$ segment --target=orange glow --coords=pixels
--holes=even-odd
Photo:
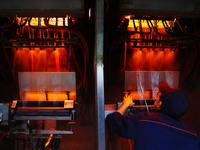
[[[32,67],[31,71],[34,72],[34,65],[33,56],[33,52],[32,51],[30,52],[31,58],[31,69]]]
[[[50,139],[49,137],[46,143],[45,146],[46,148],[49,144],[53,136],[53,134],[50,134]]]
[[[21,110],[64,110],[64,108],[60,107],[19,107],[16,109]]]
[[[89,21],[91,18],[91,8],[89,8]]]
[[[137,100],[141,99],[144,99],[143,94],[141,91],[131,91],[130,95],[131,95],[133,99],[139,99]],[[152,91],[154,92],[148,91],[144,91],[145,100],[146,99],[151,99],[155,98],[156,95],[158,91]]]
[[[68,17],[67,15],[64,19],[64,20],[62,19],[64,18],[58,17],[60,18],[49,18],[49,25],[52,25],[57,26],[55,25],[60,26],[64,26],[63,22],[63,20],[65,22],[65,26],[68,26]],[[37,26],[41,27],[46,26],[44,22],[44,18],[42,17],[43,18],[34,17],[30,19],[32,20],[31,21],[30,25],[33,26]],[[24,18],[19,18],[20,22],[23,22],[24,20]],[[29,26],[27,21],[26,27],[27,26]]]
[[[127,42],[125,42],[124,57],[123,70],[125,71],[126,58],[127,46]]]
[[[54,51],[55,53],[56,69],[58,73],[59,71],[60,73],[60,69],[59,56],[59,52],[58,51]]]
[[[141,20],[141,24],[143,28],[148,28],[148,24],[147,24],[146,20]],[[128,28],[133,28],[134,27],[133,22],[132,18],[131,20],[130,18]],[[137,27],[139,27],[139,20],[134,20],[136,28]]]
[[[69,100],[75,100],[76,98],[76,92],[71,91],[69,94]]]
[[[151,28],[153,24],[153,27],[157,27],[159,29],[164,29],[163,23],[162,20],[149,20],[149,24],[148,26],[147,20],[145,19],[134,19],[134,16],[132,16],[128,15],[124,17],[124,19],[122,19],[122,23],[123,22],[125,18],[128,19],[129,19],[128,30],[132,31],[136,30],[134,28],[134,23],[136,28],[137,26],[137,28],[140,27],[140,23],[143,30],[147,30],[148,29],[149,31],[149,25],[150,25]],[[177,20],[172,21],[168,20],[164,21],[166,22],[166,26],[170,27],[170,29],[173,25],[173,23]]]
[[[45,92],[27,92],[25,93],[20,93],[20,98],[21,100],[36,101],[36,100],[41,101],[45,101],[46,100],[46,96]]]
[[[170,49],[165,49],[163,52],[162,49],[156,48],[153,52],[152,48],[146,49],[148,48],[143,48],[142,51],[138,48],[132,48],[132,55],[128,56],[127,57],[126,61],[126,65],[130,67],[128,68],[132,68],[131,71],[169,71],[174,71],[175,67],[174,65],[175,59],[175,52]],[[128,62],[130,63],[127,63]]]
[[[55,101],[64,100],[68,100],[68,96],[66,92],[28,92],[24,93],[20,93],[20,98],[21,100],[36,101],[36,100],[41,101],[47,101],[45,100],[53,101],[51,100]],[[73,100],[76,95],[75,93],[71,92],[69,94],[71,100],[73,97]]]
[[[15,59],[15,66],[14,70],[16,70],[22,72],[27,71],[42,72],[40,71],[47,72],[64,72],[69,71],[70,67],[70,60],[69,49],[65,48],[56,48],[56,50],[55,52],[53,48],[46,48],[43,50],[42,51],[38,48],[32,48],[32,50],[31,50],[28,48],[18,48],[18,50],[16,50]]]
[[[167,48],[158,48],[160,47],[164,47],[171,46],[167,43],[157,42],[147,42],[140,40],[140,39],[157,40],[168,40],[167,36],[162,36],[159,34],[166,35],[165,29],[161,20],[151,20],[152,24],[157,27],[160,34],[155,33],[154,29],[153,31],[152,29],[151,33],[148,33],[150,30],[145,20],[141,20],[142,31],[140,31],[138,27],[137,31],[140,32],[144,32],[149,34],[144,34],[136,33],[132,35],[130,35],[129,39],[138,39],[132,42],[127,42],[127,47],[124,48],[124,52],[129,50],[130,55],[126,55],[126,61],[127,62],[123,63],[123,68],[127,68],[129,69],[125,71],[174,71],[176,68],[174,64],[175,60],[175,53],[173,49]],[[135,31],[135,29],[133,25],[133,21],[130,16],[125,16],[125,18],[129,19],[129,25],[127,30],[134,31]],[[166,21],[168,27],[172,27],[173,21]],[[134,20],[137,27],[139,26],[139,20],[135,19],[137,20]],[[129,47],[129,49],[126,48]],[[154,47],[156,48],[151,48]]]
[[[156,90],[154,91],[146,90],[148,91],[144,91],[145,100],[146,99],[156,99],[157,97],[158,90],[157,92]],[[131,95],[133,99],[138,100],[144,99],[143,94],[141,91],[131,91],[130,95]]]
[[[68,96],[67,96],[66,92],[55,92],[57,93],[52,92],[48,92],[48,100],[52,100],[56,101],[63,100],[68,100]]]
[[[64,108],[73,108],[74,106],[74,100],[65,100],[64,104]]]

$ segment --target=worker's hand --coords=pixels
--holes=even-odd
[[[122,116],[123,115],[127,108],[133,106],[134,106],[135,103],[133,103],[132,96],[131,96],[127,94],[123,97],[123,105],[115,112],[119,112]]]
[[[159,109],[162,103],[160,100],[161,93],[159,92],[158,91],[156,101],[154,103],[154,107],[157,111]]]
[[[128,106],[126,107],[131,107],[135,105],[135,104],[132,99],[132,96],[129,95],[125,95],[123,98],[123,105]]]

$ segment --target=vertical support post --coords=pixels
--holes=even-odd
[[[96,116],[97,138],[97,150],[105,150],[105,120],[104,101],[104,71],[103,58],[104,38],[104,0],[96,0],[96,4],[95,9],[96,7],[95,14],[95,51],[94,55],[95,79],[95,104]]]

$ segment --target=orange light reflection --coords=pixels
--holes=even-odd
[[[59,52],[58,51],[54,51],[55,55],[56,67],[57,72],[60,72],[60,68],[59,57]]]
[[[129,70],[126,71],[174,71],[175,69],[175,64],[174,66],[175,58],[175,53],[173,49],[167,48],[158,48],[160,47],[164,47],[168,46],[167,43],[152,42],[138,41],[133,41],[135,42],[131,42],[127,43],[127,47],[129,47],[129,49],[130,55],[126,55],[126,59],[125,68]],[[144,34],[136,33],[130,36],[131,39],[148,39],[163,40],[167,39],[166,37],[161,35],[166,35],[165,29],[163,26],[162,21],[156,20],[158,21],[152,20],[151,21],[158,27],[158,31],[160,34],[155,33],[153,29],[152,32],[148,34]],[[141,20],[142,28],[142,32],[148,32],[150,31],[148,26],[147,25],[146,21]],[[134,31],[135,30],[133,26],[131,17],[132,16],[128,16],[124,18],[126,18],[130,19],[129,22],[128,30]],[[136,25],[139,25],[139,20],[135,20]],[[168,25],[169,27],[170,25],[171,21],[167,21]],[[129,50],[125,48],[124,51],[125,51]],[[152,48],[148,48],[148,46],[150,47]],[[156,47],[154,48],[151,47]]]
[[[46,96],[45,92],[27,92],[25,93],[20,93],[20,98],[21,100],[36,101],[36,100],[39,101],[45,101],[46,100]]]
[[[25,93],[20,93],[20,98],[21,100],[36,101],[47,101],[45,100],[53,101],[57,101],[62,100],[60,101],[67,100],[68,100],[68,96],[66,92],[27,92]]]
[[[64,72],[69,71],[70,67],[70,60],[69,49],[65,48],[57,48],[55,52],[53,48],[47,48],[43,50],[41,50],[38,48],[32,48],[32,50],[31,50],[28,48],[17,48],[19,49],[14,51],[16,51],[15,55],[15,59],[14,65],[15,63],[14,69],[15,71],[24,72]]]
[[[67,96],[66,92],[59,92],[55,93],[51,92],[48,92],[48,100],[58,101],[61,100],[68,100],[68,96]]]
[[[50,139],[49,137],[46,143],[45,146],[46,148],[49,144],[53,136],[53,134],[50,134]]]
[[[68,26],[68,16],[64,17],[66,18],[60,18],[62,17],[56,18],[49,18],[49,25],[60,26],[64,26],[63,21],[65,24],[65,26]],[[37,26],[41,27],[46,26],[44,22],[44,18],[42,17],[43,18],[33,17],[32,16],[30,25],[33,26]],[[24,20],[24,18],[19,18],[19,22],[23,22]],[[29,26],[28,23],[28,21],[25,26]]]

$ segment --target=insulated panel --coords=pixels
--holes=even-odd
[[[75,72],[19,72],[18,78],[19,82],[19,90],[21,97],[22,100],[58,100],[58,97],[63,97],[59,99],[62,100],[68,99],[62,96],[63,95],[67,95],[68,91],[69,93],[69,99],[71,99],[75,100],[76,98],[76,79]],[[35,99],[31,99],[27,94],[34,96]],[[53,96],[51,95],[54,94]]]
[[[143,88],[145,92],[150,90],[154,91],[158,91],[158,84],[161,82],[167,82],[171,88],[175,88],[178,87],[179,77],[179,72],[177,71],[157,71],[159,72],[154,71],[150,72],[151,71],[135,71],[135,72],[133,72],[129,71],[125,72],[125,91],[130,91],[128,90],[135,91],[141,91],[141,88],[139,83],[140,81]]]

